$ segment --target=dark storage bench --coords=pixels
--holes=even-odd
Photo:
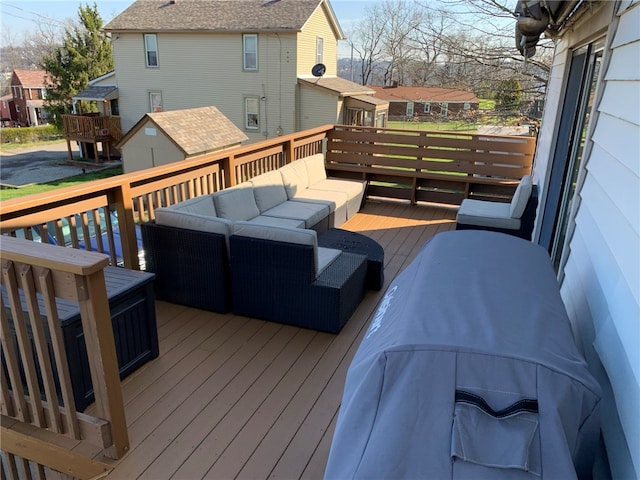
[[[159,352],[156,322],[155,301],[153,286],[154,274],[117,267],[107,266],[104,271],[119,369],[121,380],[148,361],[158,356]],[[62,330],[77,411],[82,412],[94,399],[94,395],[78,302],[57,298],[56,302]],[[44,318],[44,306],[40,300],[40,311]],[[3,287],[3,296],[6,305],[6,292]]]

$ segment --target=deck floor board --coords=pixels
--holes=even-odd
[[[437,233],[455,227],[455,210],[441,205],[410,205],[406,202],[393,202],[371,199],[357,215],[341,227],[368,235],[380,243],[385,251],[385,283],[381,292],[369,291],[341,332],[337,335],[231,315],[223,315],[159,301],[156,305],[161,356],[147,364],[122,382],[131,449],[119,462],[96,457],[115,467],[108,478],[189,479],[265,478],[284,479],[322,477],[338,415],[347,369],[389,283],[414,257],[427,240]]]

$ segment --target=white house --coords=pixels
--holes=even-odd
[[[518,2],[522,25],[528,23],[538,6],[548,10],[549,18],[542,19],[542,30],[557,36],[544,116],[542,120],[534,164],[535,181],[542,187],[534,240],[548,248],[557,270],[563,298],[573,325],[576,340],[583,349],[590,368],[604,389],[602,433],[612,477],[618,479],[640,478],[640,115],[640,4],[639,0],[599,1]],[[529,32],[525,47],[535,46],[538,34]]]

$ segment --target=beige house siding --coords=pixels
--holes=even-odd
[[[287,133],[294,131],[296,78],[295,71],[296,59],[295,34],[259,33],[258,38],[258,72],[246,72],[242,71],[242,33],[157,33],[159,68],[149,68],[145,66],[144,40],[142,33],[118,33],[113,43],[113,54],[118,76],[120,99],[122,118],[123,131],[127,131],[146,113],[150,112],[149,92],[161,92],[163,111],[214,105],[248,135],[251,142],[274,136],[280,131]],[[244,129],[244,96],[266,97],[260,104],[260,127],[257,132]]]
[[[316,58],[316,41],[318,37],[323,38],[323,63],[326,67],[326,75],[337,75],[337,36],[330,23],[323,3],[317,8],[304,26],[301,33],[298,36],[298,67],[297,74],[302,76],[311,75],[312,67],[317,63]]]
[[[123,165],[124,173],[128,173],[170,163],[184,159],[184,153],[180,151],[172,141],[168,138],[151,122],[147,122],[122,146]]]
[[[311,87],[300,83],[299,88],[299,109],[301,113],[300,118],[300,130],[308,129],[327,124],[335,124],[340,123],[339,117],[343,101],[340,99],[336,100],[336,94],[322,88]]]

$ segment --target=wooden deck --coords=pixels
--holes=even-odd
[[[340,334],[335,335],[232,315],[223,315],[162,302],[156,303],[160,344],[160,357],[146,365],[122,382],[131,449],[119,462],[101,459],[115,467],[108,478],[117,479],[283,478],[322,478],[338,413],[346,373],[350,362],[388,284],[414,257],[427,240],[437,233],[454,228],[456,207],[435,205],[412,206],[404,202],[368,200],[362,211],[342,227],[369,235],[381,244],[385,251],[385,286],[381,292],[369,292]]]

